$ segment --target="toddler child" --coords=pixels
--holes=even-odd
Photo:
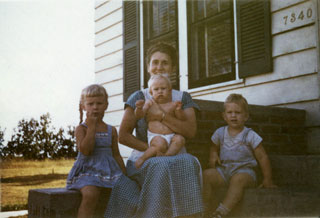
[[[230,94],[227,98],[224,104],[223,118],[227,122],[227,126],[217,129],[211,139],[213,143],[210,150],[209,168],[203,172],[203,183],[204,181],[203,194],[205,209],[210,208],[210,204],[211,198],[215,189],[227,185],[228,187],[226,195],[215,211],[211,214],[207,211],[209,217],[214,218],[220,218],[228,214],[241,199],[245,188],[254,186],[256,182],[256,177],[255,170],[258,160],[264,178],[260,187],[264,187],[268,188],[275,187],[272,180],[272,174],[269,159],[262,145],[262,138],[251,129],[244,126],[249,117],[248,110],[248,104],[245,98],[239,94]]]
[[[104,86],[93,84],[82,90],[80,101],[80,125],[76,127],[75,133],[78,152],[77,159],[70,172],[67,179],[67,189],[75,189],[80,190],[82,197],[81,203],[78,212],[78,218],[82,217],[87,218],[93,216],[99,197],[102,188],[112,188],[121,175],[125,172],[125,166],[121,156],[120,155],[118,145],[118,137],[116,128],[103,122],[104,113],[108,106],[108,96]],[[86,111],[86,120],[82,123],[83,110]]]
[[[185,140],[183,136],[176,134],[167,126],[162,122],[166,114],[170,114],[181,120],[185,120],[185,115],[182,109],[182,103],[178,101],[176,102],[172,102],[171,94],[172,88],[170,80],[168,75],[162,74],[157,74],[152,76],[148,82],[149,89],[152,99],[146,101],[142,100],[137,101],[136,104],[135,115],[138,120],[146,116],[148,124],[148,141],[149,147],[139,159],[135,163],[135,168],[140,168],[145,161],[149,158],[155,156],[171,156],[175,155],[183,148],[185,144]],[[162,120],[155,120],[152,115],[155,110],[162,110]]]

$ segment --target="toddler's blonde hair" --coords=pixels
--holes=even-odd
[[[80,125],[83,121],[83,105],[87,97],[96,97],[103,96],[108,104],[108,95],[106,89],[101,85],[97,84],[93,84],[84,88],[81,93],[79,106],[80,116]]]
[[[226,104],[229,103],[235,103],[241,106],[248,115],[249,111],[249,108],[247,100],[240,94],[233,93],[229,95],[226,99],[224,103],[224,112],[226,108]]]

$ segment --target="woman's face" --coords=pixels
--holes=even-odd
[[[175,67],[172,65],[172,61],[170,57],[170,56],[165,53],[160,52],[156,52],[154,53],[153,53],[150,59],[150,64],[149,62],[147,67],[148,72],[152,75],[159,74],[169,74],[169,75],[175,71]]]

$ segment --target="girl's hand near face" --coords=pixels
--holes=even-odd
[[[91,112],[87,112],[86,115],[86,120],[85,122],[89,129],[90,128],[95,128],[98,120],[98,117],[92,113]]]

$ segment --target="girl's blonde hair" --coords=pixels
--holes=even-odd
[[[230,94],[227,98],[224,103],[224,111],[226,107],[227,102],[228,103],[235,103],[241,106],[248,115],[249,112],[249,108],[247,100],[240,94],[232,93],[234,94]]]
[[[87,97],[97,97],[101,96],[105,97],[106,102],[108,102],[108,95],[106,89],[102,86],[98,84],[92,84],[83,89],[81,93],[80,101],[79,105],[80,117],[80,125],[83,121],[83,105]]]
[[[162,79],[166,80],[167,83],[170,90],[172,89],[172,85],[168,74],[154,74],[156,75],[152,75],[149,80],[148,82],[149,92],[151,94],[152,94],[151,91],[152,93],[151,87],[154,81],[158,79]]]

